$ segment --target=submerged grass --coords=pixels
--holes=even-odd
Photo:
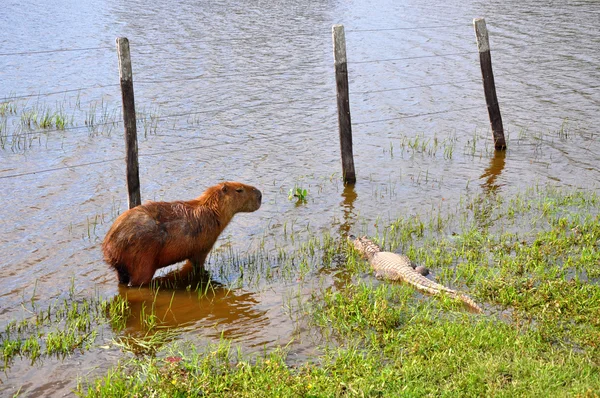
[[[417,215],[395,220],[371,235],[386,250],[404,252],[417,263],[428,266],[437,281],[467,293],[486,310],[483,315],[470,314],[461,303],[446,297],[433,297],[416,292],[409,286],[374,279],[367,265],[341,236],[315,235],[287,224],[282,238],[296,249],[289,251],[284,245],[268,248],[260,241],[255,251],[241,256],[225,244],[210,257],[211,278],[205,275],[153,285],[150,290],[128,290],[110,299],[78,297],[74,288],[45,309],[38,304],[34,290],[30,300],[23,298],[24,319],[10,322],[0,333],[0,363],[6,371],[16,357],[28,358],[33,363],[95,349],[107,324],[113,345],[130,354],[100,379],[79,381],[76,393],[82,396],[400,396],[458,395],[463,396],[594,396],[600,389],[600,197],[594,191],[567,191],[534,188],[509,198],[493,194],[463,200],[454,211],[435,209],[428,216]],[[293,344],[256,354],[244,354],[228,340],[200,349],[177,338],[177,329],[166,327],[165,320],[175,302],[176,290],[206,303],[226,296],[236,285],[255,290],[276,282],[297,286],[308,280],[321,281],[307,294],[298,293],[282,300],[287,314],[302,329],[308,328],[320,354],[299,363],[291,357]],[[168,308],[155,309],[158,293],[171,297]],[[134,307],[133,293],[146,297]],[[292,339],[309,339],[298,331]]]
[[[436,280],[468,293],[486,309],[484,315],[471,314],[456,300],[422,295],[408,286],[375,280],[367,272],[367,265],[341,238],[308,239],[295,254],[279,254],[270,260],[290,268],[289,272],[296,276],[326,272],[334,276],[333,284],[324,284],[302,299],[303,322],[321,334],[320,354],[300,364],[289,358],[290,346],[252,355],[243,355],[227,341],[199,350],[191,344],[179,341],[163,344],[152,354],[125,360],[100,379],[80,381],[76,392],[81,396],[171,396],[317,396],[596,396],[600,388],[600,199],[594,191],[563,191],[535,188],[509,199],[498,196],[478,197],[461,203],[456,213],[437,211],[426,217],[413,216],[393,222],[374,237],[387,250],[399,250],[432,269]],[[244,280],[252,280],[266,270],[257,259],[244,261]]]
[[[53,105],[48,104],[40,98],[30,104],[28,99],[9,97],[0,102],[0,149],[9,149],[15,152],[28,150],[36,144],[42,145],[42,137],[47,138],[54,134],[61,134],[68,130],[73,134],[78,134],[78,131],[87,129],[91,136],[104,135],[110,135],[118,123],[118,108],[105,103],[102,99],[98,101],[90,101],[88,110],[82,109],[78,94],[76,106],[72,105],[70,100],[65,97],[62,101],[58,101]],[[152,123],[155,131],[157,122],[153,116]],[[67,109],[72,113],[67,115]]]
[[[19,321],[14,320],[8,323],[0,333],[0,367],[6,371],[16,357],[28,358],[32,364],[46,357],[56,357],[63,358],[78,350],[83,352],[89,350],[95,342],[99,332],[99,326],[107,323],[117,332],[121,331],[125,326],[126,319],[129,314],[129,304],[119,296],[109,300],[102,299],[98,297],[86,298],[77,298],[71,292],[68,297],[60,298],[46,308],[39,307],[33,298],[27,303],[22,303],[26,315]]]

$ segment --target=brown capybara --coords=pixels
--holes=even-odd
[[[126,211],[117,218],[105,237],[102,247],[105,261],[117,270],[120,283],[136,286],[150,283],[157,269],[186,260],[190,261],[196,268],[201,268],[208,254],[218,237],[237,212],[255,212],[261,205],[262,193],[254,187],[237,182],[224,182],[209,188],[198,198],[188,201],[162,202],[148,202]]]

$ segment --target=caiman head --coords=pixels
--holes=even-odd
[[[369,259],[376,253],[381,251],[380,247],[365,236],[361,237],[356,237],[352,235],[348,235],[348,240],[354,245],[355,249]]]

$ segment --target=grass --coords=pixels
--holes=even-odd
[[[494,150],[490,140],[488,130],[475,130],[470,133],[462,131],[458,136],[456,131],[443,133],[443,138],[435,134],[431,137],[422,132],[399,133],[395,132],[389,135],[399,137],[391,140],[388,147],[382,146],[382,152],[392,159],[399,154],[402,158],[407,157],[411,158],[416,156],[433,158],[441,156],[445,160],[453,159],[457,145],[463,141],[459,136],[467,139],[463,144],[462,154],[473,158],[485,156],[489,156]],[[511,140],[510,130],[505,131],[505,137],[510,151],[511,143],[516,146],[522,144],[522,141],[531,143],[541,151],[544,144],[553,143],[557,141],[563,141],[577,137],[588,140],[593,139],[594,135],[565,119],[557,131],[530,130],[525,128],[519,130],[515,139]]]
[[[76,105],[72,106],[70,99],[66,98],[61,101],[56,101],[55,105],[49,105],[40,98],[31,104],[25,99],[10,97],[5,98],[0,104],[0,148],[15,151],[23,151],[29,149],[35,144],[42,145],[41,137],[70,130],[74,134],[87,130],[90,136],[105,135],[110,135],[118,123],[119,112],[117,108],[112,108],[102,100],[89,102],[87,110],[82,109],[78,93]],[[154,112],[150,117],[150,126],[147,128],[146,116],[144,116],[144,130],[150,129],[156,131],[158,119]],[[66,109],[72,110],[72,114],[68,115]]]
[[[129,314],[129,304],[119,296],[108,301],[97,297],[87,298],[78,298],[74,296],[74,284],[68,296],[59,298],[45,308],[40,308],[35,300],[35,290],[30,301],[22,302],[25,314],[21,321],[14,320],[8,323],[0,333],[0,365],[5,371],[10,368],[12,361],[17,357],[28,358],[32,364],[46,357],[57,357],[64,358],[76,350],[85,351],[89,350],[95,342],[98,335],[98,326],[107,323],[117,332],[121,331],[125,326],[125,322]]]
[[[456,133],[450,133],[446,138],[440,139],[436,134],[431,138],[422,133],[417,132],[409,135],[402,133],[398,139],[390,141],[389,148],[383,147],[383,153],[388,155],[393,159],[398,150],[394,148],[399,148],[400,156],[406,155],[411,156],[418,154],[434,157],[438,156],[441,151],[444,159],[452,159],[455,146],[458,141]]]
[[[89,105],[89,110],[85,113],[84,124],[87,128],[90,136],[96,136],[101,134],[110,135],[118,123],[118,112],[116,108],[110,109],[108,104],[101,100],[100,103],[96,102],[91,102]]]
[[[368,275],[368,265],[343,241],[329,236],[307,239],[295,252],[266,259],[283,267],[292,259],[289,271],[292,277],[317,275],[324,270],[335,277],[335,284],[321,284],[307,296],[297,295],[284,302],[288,315],[319,334],[320,354],[299,363],[290,356],[291,346],[245,355],[228,340],[201,349],[178,339],[164,339],[145,355],[126,359],[101,378],[78,381],[78,396],[222,396],[226,397],[289,396],[596,396],[600,388],[600,215],[600,197],[593,191],[564,191],[534,188],[507,199],[499,196],[476,197],[463,201],[456,212],[433,211],[430,215],[409,217],[392,222],[374,237],[386,250],[399,250],[432,269],[437,281],[469,293],[486,311],[481,315],[470,314],[461,304],[448,298],[423,295],[408,286],[380,281]],[[265,271],[258,255],[253,259],[241,259],[245,283]]]
[[[118,295],[109,299],[82,297],[72,288],[45,308],[38,303],[35,288],[30,298],[23,297],[23,318],[9,322],[0,333],[0,364],[7,373],[15,357],[28,358],[32,364],[42,364],[46,358],[92,353],[108,338],[127,355],[102,377],[79,380],[76,393],[81,396],[339,396],[595,396],[600,387],[600,197],[593,191],[570,191],[534,188],[510,197],[494,195],[465,198],[455,210],[435,209],[429,214],[409,216],[382,225],[372,237],[386,250],[401,251],[432,270],[436,281],[467,293],[485,309],[481,316],[467,312],[461,303],[446,297],[422,295],[409,286],[374,279],[366,264],[342,237],[299,230],[295,225],[282,225],[284,243],[267,250],[259,241],[254,252],[236,253],[226,244],[211,254],[211,275],[225,284],[206,281],[205,274],[154,286],[135,311],[126,296]],[[284,312],[297,326],[290,339],[311,339],[318,347],[312,357],[297,361],[293,344],[255,353],[242,353],[242,348],[227,340],[201,348],[180,339],[178,328],[167,328],[164,321],[172,305],[176,305],[175,292],[163,289],[178,288],[209,302],[220,291],[240,286],[255,291],[274,283],[293,284],[293,292],[282,297]],[[158,293],[172,297],[168,309],[155,309]],[[301,288],[303,281],[319,281],[308,294]]]
[[[144,133],[144,138],[151,134],[156,134],[160,120],[160,111],[158,107],[154,107],[149,112],[144,109],[136,113],[136,117],[139,125],[140,123]]]
[[[360,345],[353,342],[329,349],[315,362],[308,362],[298,366],[288,366],[285,348],[251,358],[235,355],[227,341],[198,353],[195,348],[175,345],[164,351],[161,356],[126,361],[103,377],[88,385],[82,381],[77,389],[80,396],[97,397],[128,396],[229,396],[234,397],[273,396],[395,396],[403,394],[409,396],[444,395],[477,396],[553,396],[569,394],[593,395],[598,382],[597,364],[591,356],[583,354],[574,355],[559,349],[548,350],[535,333],[521,333],[508,325],[485,319],[476,320],[462,316],[446,319],[438,317],[436,313],[405,311],[413,317],[400,328],[392,328],[396,323],[393,315],[391,325],[376,323],[383,328],[377,336]],[[389,319],[384,314],[380,320]]]

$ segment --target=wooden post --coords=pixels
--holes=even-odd
[[[337,97],[338,119],[343,175],[344,183],[354,184],[356,180],[354,165],[352,145],[352,135],[349,100],[349,90],[346,51],[345,36],[343,25],[334,25],[332,29],[333,42]]]
[[[480,59],[480,63],[482,74],[485,97],[491,125],[495,149],[500,150],[506,149],[506,144],[500,111],[496,93],[495,84],[493,75],[489,40],[485,20],[484,18],[476,18],[473,22],[475,30]]]
[[[128,199],[128,203],[130,209],[141,204],[141,200],[139,176],[138,151],[135,106],[133,84],[132,70],[129,43],[127,38],[116,38],[119,63],[120,84],[122,93],[122,106],[124,125],[126,152],[127,181]]]

